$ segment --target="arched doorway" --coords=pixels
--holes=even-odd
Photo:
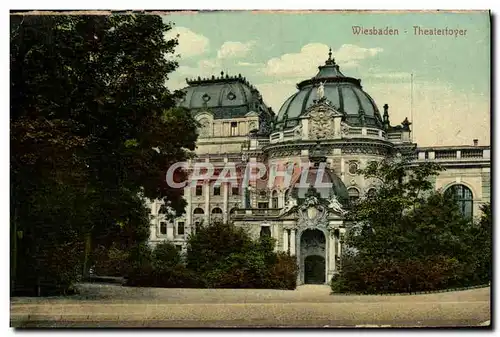
[[[315,255],[310,255],[305,258],[304,265],[304,284],[325,284],[325,258],[321,256]]]
[[[301,234],[300,243],[300,254],[301,258],[300,269],[301,283],[310,284],[324,284],[326,279],[326,240],[325,235],[321,230],[315,229],[307,229]]]

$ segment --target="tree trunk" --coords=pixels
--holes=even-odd
[[[13,226],[11,228],[12,245],[11,258],[11,293],[14,293],[16,284],[17,266],[17,207],[15,207],[14,212]]]
[[[85,233],[84,240],[84,254],[83,271],[82,275],[84,280],[88,280],[89,276],[89,268],[90,270],[89,262],[89,258],[91,250],[92,238],[91,233],[90,231]]]

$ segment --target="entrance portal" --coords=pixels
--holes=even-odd
[[[324,284],[326,279],[326,241],[324,233],[320,230],[316,229],[307,229],[302,234],[300,240],[300,283],[317,284]]]
[[[325,258],[321,256],[316,255],[312,255],[305,258],[304,265],[304,283],[309,284],[325,284]]]

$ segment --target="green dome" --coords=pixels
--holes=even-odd
[[[310,79],[303,81],[297,85],[298,91],[286,100],[279,111],[275,120],[275,129],[286,129],[294,127],[299,124],[299,120],[304,114],[315,102],[317,98],[316,93],[317,88],[322,82],[324,86],[324,95],[327,101],[340,112],[344,114],[346,124],[353,126],[359,126],[363,125],[382,128],[382,119],[378,109],[373,99],[361,88],[361,80],[345,76],[339,69],[339,67],[331,57],[331,50],[328,59],[323,66],[319,66],[319,71],[317,75]]]

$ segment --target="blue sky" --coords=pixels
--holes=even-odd
[[[185,86],[185,77],[216,75],[223,71],[232,75],[240,73],[260,90],[266,103],[277,112],[285,99],[295,92],[295,83],[315,75],[318,66],[326,60],[329,46],[333,51],[333,55],[345,75],[361,78],[363,87],[375,100],[380,109],[385,102],[390,105],[391,124],[399,124],[413,110],[414,138],[421,146],[473,144],[471,140],[478,137],[480,144],[489,144],[490,120],[490,26],[488,12],[435,13],[425,12],[382,13],[362,12],[215,12],[177,12],[163,16],[165,21],[176,23],[172,34],[180,34],[177,50],[180,66],[170,79],[169,86],[177,89]],[[467,30],[463,36],[415,36],[413,25],[428,29],[443,28]],[[400,30],[398,36],[365,36],[352,34],[354,25],[370,28],[391,28]],[[410,104],[410,76],[413,72],[413,109]]]

